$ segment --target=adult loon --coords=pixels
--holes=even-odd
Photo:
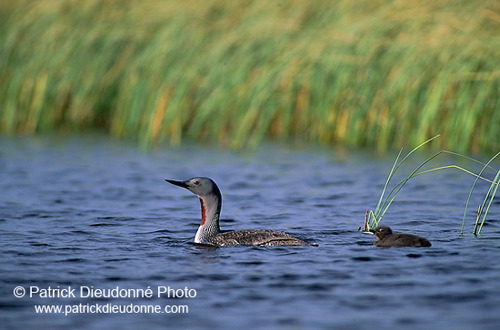
[[[219,219],[222,203],[222,195],[217,185],[212,179],[204,177],[197,177],[182,181],[178,181],[166,179],[167,182],[187,189],[198,196],[201,204],[201,222],[196,234],[194,241],[195,243],[215,246],[244,245],[268,246],[283,245],[316,245],[302,240],[283,232],[279,232],[267,229],[255,229],[228,231],[221,231],[219,225]]]

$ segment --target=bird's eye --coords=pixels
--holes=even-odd
[[[195,185],[199,185],[199,181],[195,180],[197,181],[194,181],[194,183]]]

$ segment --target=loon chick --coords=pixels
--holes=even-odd
[[[183,181],[178,181],[166,179],[167,182],[187,189],[198,196],[201,204],[201,223],[197,231],[194,242],[200,244],[219,246],[238,245],[236,244],[247,245],[267,246],[284,245],[315,245],[299,239],[286,233],[265,229],[254,229],[229,231],[221,232],[219,225],[219,219],[222,203],[222,195],[217,185],[212,179],[203,177],[196,177]]]
[[[431,245],[430,241],[425,238],[418,236],[409,234],[397,233],[393,233],[390,227],[386,226],[379,226],[370,231],[375,235],[377,239],[374,243],[374,245],[382,247],[430,247]]]

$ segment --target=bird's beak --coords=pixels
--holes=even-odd
[[[166,181],[174,185],[180,186],[181,187],[186,188],[188,187],[186,183],[183,181],[178,181],[166,179],[165,181]]]

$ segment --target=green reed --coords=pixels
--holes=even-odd
[[[440,170],[451,169],[457,169],[472,175],[475,179],[472,185],[467,198],[464,209],[460,234],[463,234],[464,230],[467,211],[473,192],[479,179],[490,182],[490,186],[482,202],[479,206],[473,231],[473,235],[479,235],[486,220],[487,215],[495,197],[500,183],[500,170],[495,169],[490,165],[500,154],[500,152],[496,153],[488,162],[484,163],[470,157],[462,155],[458,153],[445,150],[441,150],[428,158],[413,170],[409,175],[399,182],[387,193],[389,187],[397,171],[413,153],[440,136],[438,135],[422,143],[413,149],[400,161],[402,149],[398,154],[390,171],[383,188],[375,210],[367,210],[365,215],[364,228],[359,228],[367,232],[378,226],[384,215],[396,198],[400,191],[410,179],[420,175]],[[454,164],[437,167],[421,171],[422,167],[428,164],[438,156],[446,153],[483,165],[482,169],[477,174],[465,168]],[[495,177],[491,180],[487,179],[484,174],[487,169],[493,169],[496,173]]]
[[[497,191],[500,184],[500,170],[497,170],[496,174],[493,180],[491,180],[491,184],[484,198],[482,203],[479,205],[473,232],[474,235],[479,235],[483,226],[492,203],[495,197]],[[466,201],[462,223],[461,233],[463,233],[464,228],[465,224],[465,220],[468,206],[473,192],[478,180],[486,169],[488,168],[495,158],[496,158],[500,155],[500,151],[488,161],[483,167],[474,181],[469,193],[468,197]]]
[[[398,170],[413,153],[439,136],[436,136],[425,141],[413,149],[400,161],[399,161],[402,151],[399,152],[396,158],[387,178],[377,205],[375,210],[368,210],[366,214],[364,229],[366,231],[377,227],[399,192],[409,180],[416,176],[436,169],[419,172],[418,171],[425,165],[442,153],[442,150],[427,159],[418,166],[405,178],[399,182],[391,189],[387,195],[386,194],[391,181]]]
[[[257,145],[265,139],[296,140],[327,144],[337,143],[373,147],[380,150],[417,144],[431,136],[442,134],[441,146],[463,152],[497,150],[500,117],[498,92],[500,88],[498,1],[434,0],[389,1],[385,0],[287,1],[213,1],[53,0],[49,1],[5,0],[0,3],[0,133],[28,133],[101,129],[115,136],[136,139],[145,146],[155,143],[179,144],[185,139],[216,142],[234,148]]]

